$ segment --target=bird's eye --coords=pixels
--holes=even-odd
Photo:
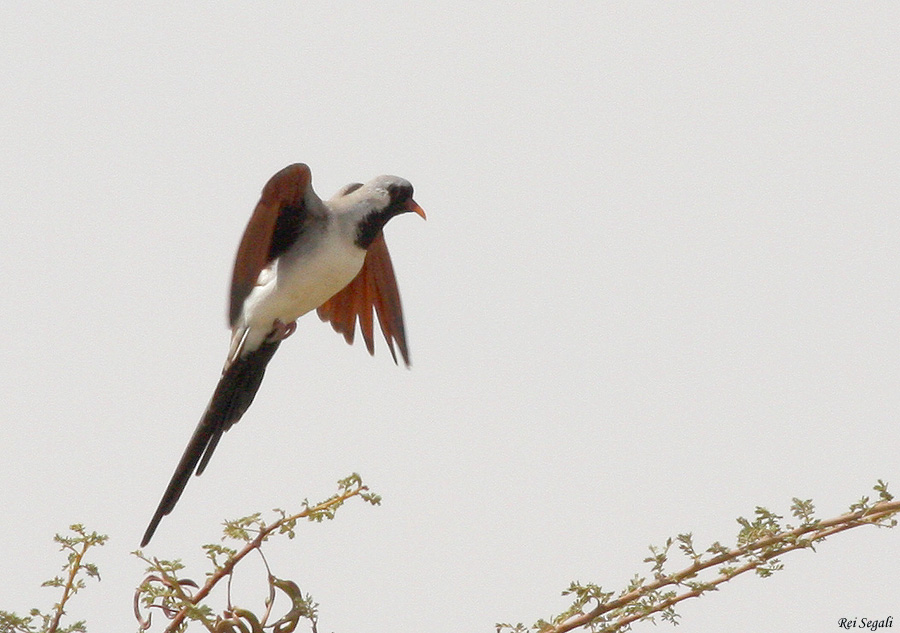
[[[405,202],[411,198],[413,193],[411,185],[407,184],[394,183],[388,186],[388,193],[392,202],[399,203]]]

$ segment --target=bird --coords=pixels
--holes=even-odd
[[[310,167],[300,162],[280,170],[266,182],[237,249],[230,291],[228,318],[231,329],[231,342],[219,382],[182,456],[140,543],[143,548],[149,543],[163,517],[172,512],[193,473],[202,474],[224,432],[239,421],[254,400],[268,364],[283,340],[293,333],[298,318],[313,310],[352,345],[357,321],[369,354],[374,354],[373,309],[395,364],[399,353],[408,368],[410,362],[399,292],[382,229],[391,218],[410,211],[426,219],[425,211],[413,200],[413,187],[407,180],[394,176],[381,175],[367,183],[351,183],[341,188],[331,199],[323,202],[313,190]]]

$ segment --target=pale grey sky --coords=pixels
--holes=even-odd
[[[70,611],[94,632],[132,630],[131,596],[143,570],[133,551],[215,383],[228,346],[224,306],[235,248],[264,181],[287,163],[305,161],[323,198],[344,184],[389,172],[410,179],[430,221],[399,217],[386,230],[403,296],[414,368],[396,368],[380,342],[374,360],[309,315],[277,354],[253,408],[224,438],[204,477],[194,479],[146,553],[185,559],[199,578],[204,570],[198,544],[216,540],[221,519],[328,495],[337,479],[357,470],[385,500],[381,508],[349,506],[333,524],[304,526],[297,541],[270,548],[276,573],[294,578],[320,602],[322,631],[492,631],[495,621],[532,622],[568,605],[558,593],[576,578],[616,589],[645,569],[646,545],[691,530],[700,544],[734,538],[737,518],[761,504],[786,515],[792,496],[815,499],[823,517],[839,514],[881,477],[900,489],[900,150],[900,8],[894,3],[489,3],[67,3],[0,4],[0,210],[0,260],[4,274],[0,446],[0,608],[22,612],[57,596],[37,586],[62,564],[50,537],[75,521],[112,536],[96,557],[104,579],[78,596]],[[768,580],[746,577],[682,608],[682,632],[731,630],[832,631],[840,617],[899,617],[900,533],[863,528],[786,559],[786,570]]]

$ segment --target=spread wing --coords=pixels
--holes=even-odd
[[[374,354],[373,309],[378,318],[380,326],[395,363],[397,359],[394,346],[395,341],[406,366],[410,364],[400,298],[392,263],[383,235],[379,233],[368,249],[362,268],[356,277],[342,290],[317,309],[317,313],[322,321],[330,321],[334,330],[342,335],[349,344],[353,343],[357,318],[369,354]]]
[[[309,214],[305,199],[311,180],[310,170],[306,165],[297,163],[289,166],[276,173],[263,188],[261,197],[248,223],[237,251],[230,294],[229,323],[233,327],[239,316],[244,302],[252,290],[262,270],[296,241],[306,224]]]

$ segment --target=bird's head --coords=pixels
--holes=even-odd
[[[412,212],[426,219],[425,211],[413,200],[413,187],[407,180],[394,176],[380,176],[365,184],[355,183],[345,186],[331,200],[344,208],[356,230],[355,243],[366,250],[389,220],[395,216],[403,213]]]

